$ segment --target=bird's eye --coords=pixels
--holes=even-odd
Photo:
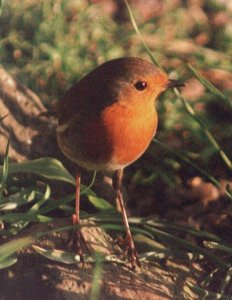
[[[142,81],[137,81],[134,86],[135,86],[135,87],[138,91],[142,91],[147,87],[147,83]]]

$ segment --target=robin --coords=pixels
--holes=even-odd
[[[59,106],[57,135],[58,143],[63,153],[71,160],[81,167],[90,170],[114,171],[113,184],[121,210],[126,232],[126,240],[128,244],[128,251],[132,265],[140,265],[129,225],[121,191],[123,171],[125,167],[137,160],[145,151],[156,133],[158,122],[158,117],[155,108],[155,101],[159,94],[170,87],[179,87],[185,85],[179,81],[168,79],[167,75],[153,64],[140,58],[132,57],[123,57],[106,62],[89,73],[67,91],[61,100]],[[80,173],[76,177],[76,209],[72,219],[74,224],[79,224],[80,192]],[[79,230],[76,239],[78,251],[80,251],[80,239],[84,239]]]

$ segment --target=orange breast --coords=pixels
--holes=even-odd
[[[116,168],[128,165],[137,159],[142,155],[149,145],[153,136],[155,135],[158,122],[158,118],[152,102],[152,105],[148,106],[143,104],[134,106],[127,107],[117,104],[111,106],[104,110],[102,114],[102,122],[106,131],[111,147],[111,156],[108,162],[110,168]]]
[[[156,112],[152,103],[149,108],[148,105],[136,105],[124,106],[118,103],[116,103],[104,109],[98,117],[86,118],[82,118],[78,119],[63,132],[58,132],[58,142],[64,154],[81,166],[87,169],[98,170],[116,170],[125,167],[140,157],[148,147],[150,142],[156,131],[158,122]]]

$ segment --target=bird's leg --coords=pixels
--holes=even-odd
[[[73,241],[74,251],[80,256],[80,260],[84,263],[83,254],[83,246],[88,250],[89,250],[85,240],[81,231],[81,228],[78,228],[74,230]],[[75,202],[75,214],[72,215],[72,221],[73,225],[79,225],[80,223],[80,188],[81,176],[79,172],[76,177],[76,183]]]
[[[117,199],[119,203],[121,211],[126,232],[126,240],[128,244],[128,253],[131,259],[132,268],[133,267],[135,267],[136,263],[140,268],[141,266],[138,257],[137,253],[133,239],[130,229],[127,216],[126,211],[124,204],[123,197],[121,189],[122,183],[123,169],[119,169],[118,172],[117,170],[113,179],[113,184],[114,188],[116,191]]]
[[[72,215],[72,221],[74,225],[78,224],[80,220],[79,211],[80,213],[80,192],[81,176],[79,172],[76,176],[76,184],[75,201],[75,214]]]

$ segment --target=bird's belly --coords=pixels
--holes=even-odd
[[[158,120],[156,111],[152,105],[150,110],[143,106],[142,105],[140,110],[138,107],[128,109],[121,107],[121,110],[117,105],[108,107],[101,115],[101,118],[92,123],[92,125],[88,124],[90,131],[95,133],[90,136],[96,136],[95,140],[91,141],[87,140],[89,151],[88,158],[93,161],[98,161],[101,169],[110,170],[116,170],[124,167],[130,164],[140,157],[146,150],[156,132]]]
[[[157,115],[154,109],[145,116],[141,112],[137,115],[129,111],[114,111],[112,106],[110,107],[108,112],[107,109],[101,116],[101,118],[92,118],[85,122],[76,125],[62,133],[58,134],[58,141],[61,148],[65,155],[82,167],[91,170],[116,170],[124,167],[130,164],[141,156],[150,144],[151,140],[155,133],[157,128]]]
[[[130,164],[139,158],[145,151],[148,147],[152,139],[156,132],[157,126],[157,115],[155,111],[147,117],[135,118],[127,118],[127,122],[124,121],[123,118],[118,118],[117,126],[108,127],[109,132],[111,130],[110,136],[112,148],[112,154],[110,159],[108,162],[108,168],[115,169],[115,170],[126,166]]]

